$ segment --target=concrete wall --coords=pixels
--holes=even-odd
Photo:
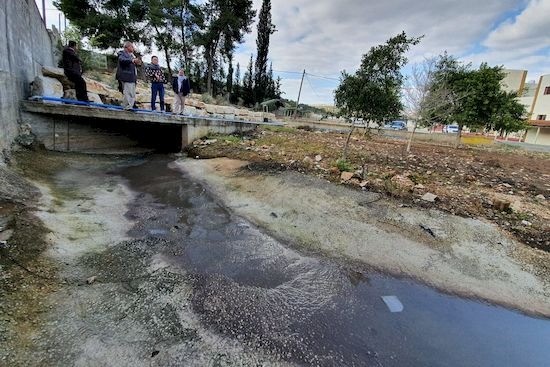
[[[257,124],[244,122],[234,122],[204,119],[200,118],[186,124],[145,122],[118,120],[93,117],[72,116],[44,114],[22,111],[22,120],[28,124],[40,143],[48,150],[65,151],[84,153],[117,154],[147,151],[172,152],[178,152],[197,139],[213,134],[228,134],[249,131],[256,128]],[[118,111],[121,115],[126,112]]]
[[[2,162],[2,153],[9,149],[14,138],[18,135],[20,114],[19,109],[19,101],[29,96],[29,84],[35,76],[40,74],[42,65],[53,66],[54,62],[52,42],[34,0],[0,0],[0,162]]]
[[[541,76],[539,81],[539,85],[537,93],[535,98],[531,119],[536,121],[540,115],[546,115],[546,120],[550,120],[550,94],[545,94],[546,87],[550,87],[550,74]]]
[[[518,70],[504,69],[505,77],[502,81],[502,89],[508,92],[514,92],[519,93],[523,88],[527,74],[527,70]]]

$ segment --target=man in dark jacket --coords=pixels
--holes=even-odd
[[[82,76],[82,62],[76,53],[77,47],[77,42],[70,40],[68,46],[64,48],[62,55],[62,59],[64,71],[65,74],[70,81],[74,83],[76,92],[76,96],[79,101],[89,102],[88,97],[86,83]]]
[[[164,85],[166,81],[164,73],[158,64],[158,56],[152,56],[151,60],[151,64],[146,68],[145,73],[146,77],[151,81],[151,108],[154,112],[156,109],[156,98],[158,93],[160,103],[160,109],[163,113],[165,109],[164,96],[165,92]]]
[[[185,75],[184,69],[182,67],[179,71],[178,75],[173,77],[172,82],[172,88],[175,94],[174,103],[173,114],[183,114],[184,109],[185,105],[185,98],[190,92],[190,84],[188,79]]]
[[[123,95],[122,107],[126,110],[131,110],[134,106],[136,95],[136,88],[137,74],[136,65],[141,65],[141,60],[134,55],[134,46],[132,42],[126,41],[124,44],[124,50],[118,52],[118,66],[117,68],[116,79],[122,83]]]

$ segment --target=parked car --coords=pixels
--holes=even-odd
[[[457,125],[446,125],[445,127],[444,125],[443,132],[446,133],[458,133],[459,131],[459,126]]]
[[[405,121],[396,120],[394,121],[393,121],[384,125],[385,130],[386,129],[397,130],[407,130],[407,126]]]

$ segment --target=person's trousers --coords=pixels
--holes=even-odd
[[[134,82],[122,82],[123,86],[123,98],[121,106],[125,109],[132,109],[135,103],[136,93],[136,83]]]
[[[179,93],[174,95],[174,104],[173,113],[178,114],[179,114],[183,113],[185,105],[185,97],[183,94]]]
[[[65,73],[65,74],[70,81],[74,83],[75,87],[76,94],[77,100],[82,101],[89,101],[88,98],[86,83],[82,76],[78,74],[69,72],[70,73]]]
[[[151,104],[151,108],[153,111],[156,110],[156,103],[157,95],[158,93],[160,104],[160,110],[163,111],[165,110],[164,96],[165,92],[164,84],[159,82],[152,82]]]

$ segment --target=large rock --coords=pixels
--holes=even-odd
[[[48,66],[43,66],[42,69],[42,74],[45,76],[52,77],[58,79],[61,77],[65,77],[63,68],[52,67]]]
[[[69,81],[69,79],[65,76],[64,71],[62,68],[43,66],[42,68],[42,72],[43,76],[48,77],[50,77],[56,79],[63,85],[63,89],[65,90],[69,89],[74,88],[74,87],[73,83]]]
[[[45,96],[49,97],[62,98],[64,90],[61,82],[54,78],[41,76],[37,76],[31,84],[31,96]]]
[[[102,83],[90,79],[86,77],[83,78],[86,82],[87,91],[101,95],[110,96],[113,92],[117,92],[117,91]]]

